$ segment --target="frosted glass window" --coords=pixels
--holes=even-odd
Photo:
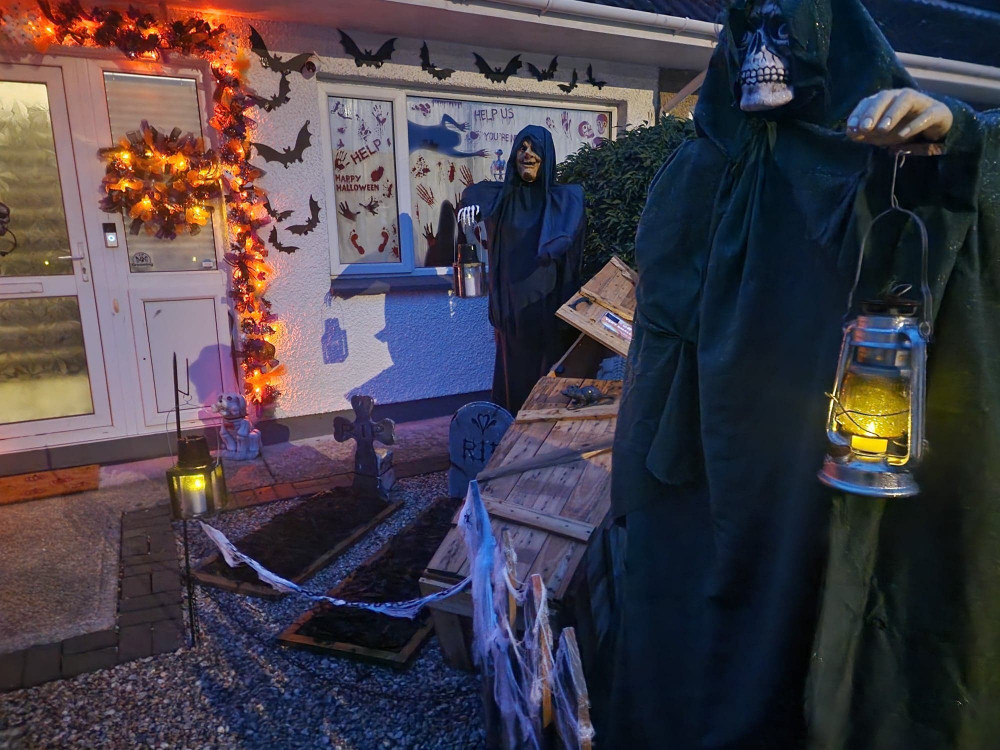
[[[69,244],[51,122],[46,84],[0,81],[0,200],[10,211],[4,213],[6,231],[0,237],[0,277],[68,275],[73,273],[72,261],[59,257],[70,255]]]
[[[329,96],[328,103],[333,151],[332,156],[337,212],[340,263],[400,263],[400,253],[395,154],[392,138],[394,122],[392,102]]]
[[[104,78],[112,135],[116,143],[128,133],[139,129],[143,119],[158,130],[168,133],[176,127],[187,133],[204,134],[195,81],[191,79],[106,72]],[[196,236],[184,233],[171,240],[157,238],[142,231],[138,234],[129,234],[130,218],[124,217],[125,237],[131,272],[216,270],[214,222],[223,220],[222,203],[218,200],[208,224]]]

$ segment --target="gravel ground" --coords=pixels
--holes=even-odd
[[[202,637],[198,647],[124,664],[117,667],[0,696],[0,748],[358,748],[483,748],[484,736],[477,678],[445,665],[435,636],[431,638],[406,672],[279,646],[276,636],[310,605],[305,600],[289,596],[273,602],[202,588],[195,590]],[[440,473],[401,480],[392,491],[393,498],[405,501],[403,507],[331,565],[306,582],[309,589],[324,591],[338,583],[437,496],[446,493],[446,474]],[[282,501],[222,515],[211,521],[234,541],[298,501]],[[192,558],[210,553],[210,541],[190,524]],[[180,541],[180,524],[174,526]]]

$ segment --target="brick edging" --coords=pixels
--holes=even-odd
[[[184,623],[181,605],[181,577],[169,505],[165,504],[152,508],[122,513],[118,607],[115,627],[0,655],[0,692],[20,689],[109,667],[132,660],[176,650],[184,643]]]

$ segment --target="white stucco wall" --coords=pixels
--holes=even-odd
[[[435,65],[457,69],[450,79],[439,83],[419,68],[419,49],[424,39],[399,39],[392,60],[380,69],[360,68],[343,53],[336,30],[234,19],[226,24],[241,35],[249,34],[247,24],[252,22],[272,51],[285,56],[309,50],[318,53],[318,75],[310,80],[292,73],[290,101],[271,113],[260,112],[255,140],[277,147],[293,144],[303,121],[309,120],[313,138],[302,162],[286,167],[252,159],[268,173],[259,181],[276,210],[294,209],[296,221],[305,215],[310,194],[322,207],[320,226],[308,235],[296,237],[281,232],[281,242],[292,240],[299,249],[292,255],[271,250],[269,261],[276,272],[267,294],[282,325],[276,342],[279,358],[286,369],[279,386],[283,392],[275,415],[280,418],[347,409],[351,393],[366,392],[383,404],[483,390],[490,387],[493,362],[493,337],[487,318],[485,299],[458,299],[443,291],[403,292],[338,298],[330,296],[329,232],[334,231],[336,214],[327,209],[323,170],[331,169],[331,157],[320,136],[319,79],[421,90],[431,93],[494,95],[498,97],[531,96],[549,101],[612,105],[618,109],[618,125],[652,120],[657,69],[559,57],[560,80],[575,66],[583,79],[588,62],[594,64],[595,75],[609,83],[601,90],[582,84],[570,96],[562,93],[553,82],[519,77],[495,86],[472,70],[473,50],[499,65],[517,52],[476,45],[462,46],[428,41]],[[275,93],[279,75],[262,68],[253,56],[248,76],[250,84],[264,97]],[[331,325],[346,333],[347,357],[341,362],[342,350],[331,356],[329,334],[324,355],[324,333]],[[362,48],[377,49],[387,38],[345,29]],[[522,59],[544,68],[552,56],[522,55]],[[558,54],[558,39],[553,40],[552,55]]]

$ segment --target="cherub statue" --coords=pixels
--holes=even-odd
[[[237,460],[251,460],[260,456],[261,440],[260,430],[254,428],[247,416],[247,403],[244,396],[232,393],[222,393],[211,409],[222,416],[222,424],[220,428],[220,436],[225,446],[219,453],[219,457]]]

